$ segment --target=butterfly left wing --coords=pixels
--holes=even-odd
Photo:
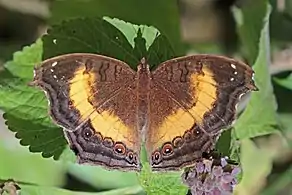
[[[44,61],[35,70],[35,72],[33,84],[40,87],[45,91],[49,101],[50,114],[56,124],[64,128],[67,137],[71,148],[77,156],[79,163],[84,163],[97,164],[111,169],[132,170],[141,170],[139,157],[140,151],[140,136],[136,124],[136,108],[135,77],[136,73],[124,62],[109,57],[93,54],[76,53],[58,56]]]
[[[230,126],[235,118],[237,104],[241,95],[253,90],[257,89],[253,81],[253,72],[250,67],[240,62],[225,57],[221,57],[213,55],[196,55],[173,59],[165,62],[160,65],[153,71],[150,95],[149,108],[149,131],[146,138],[146,147],[147,151],[150,156],[150,162],[153,170],[174,170],[193,163],[196,160],[201,157],[202,153],[211,150],[222,129]]]

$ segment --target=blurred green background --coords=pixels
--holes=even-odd
[[[136,24],[151,25],[167,36],[176,52],[182,55],[194,53],[210,53],[221,54],[234,57],[245,61],[252,65],[256,63],[257,56],[263,51],[269,62],[265,64],[267,71],[266,76],[270,94],[269,98],[273,99],[271,93],[275,95],[277,105],[274,110],[277,120],[277,127],[271,128],[274,124],[268,126],[262,125],[257,133],[247,135],[237,134],[236,138],[228,141],[233,143],[221,145],[222,151],[229,150],[228,155],[239,155],[245,173],[236,194],[292,194],[292,151],[290,151],[292,134],[292,46],[292,0],[269,0],[272,15],[266,14],[265,0],[254,1],[250,0],[152,0],[145,1],[139,0],[127,0],[123,1],[105,0],[0,0],[0,70],[4,68],[5,62],[12,61],[14,52],[20,51],[24,47],[32,44],[47,31],[47,28],[68,19],[83,17],[115,17]],[[137,173],[123,173],[116,171],[109,171],[96,167],[73,164],[74,158],[68,148],[61,154],[61,160],[57,161],[52,158],[43,158],[40,153],[31,153],[27,147],[20,144],[14,133],[8,130],[4,120],[1,116],[0,121],[0,180],[14,179],[20,184],[24,194],[146,194],[141,185]],[[250,116],[255,117],[245,117],[237,128],[244,129],[241,124],[256,123],[263,113],[257,107]],[[268,29],[260,42],[260,35],[262,28],[262,20],[267,16],[269,23]],[[151,180],[156,181],[153,175],[147,175],[151,187]],[[152,194],[171,194],[162,190]],[[240,111],[247,106],[245,100],[240,107]],[[273,104],[272,99],[265,102]],[[242,146],[235,148],[234,143]],[[231,137],[233,132],[225,135]],[[0,108],[5,108],[1,103]],[[239,27],[243,21],[244,25]],[[265,35],[267,39],[264,43]],[[257,46],[261,42],[262,46]]]

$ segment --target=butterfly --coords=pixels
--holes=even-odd
[[[86,163],[103,166],[110,169],[141,171],[140,153],[142,144],[145,145],[150,165],[154,171],[178,170],[192,164],[197,160],[201,158],[203,153],[211,151],[222,130],[230,126],[235,119],[237,103],[242,95],[248,92],[258,90],[253,80],[254,72],[249,66],[241,62],[222,56],[202,54],[180,57],[165,61],[151,71],[147,59],[142,58],[137,67],[137,71],[133,70],[129,65],[122,61],[107,56],[85,53],[74,53],[57,56],[44,61],[34,69],[33,84],[41,88],[45,92],[49,102],[50,115],[54,122],[63,128],[71,149],[75,152],[79,163]]]

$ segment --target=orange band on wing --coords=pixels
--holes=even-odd
[[[194,118],[187,112],[183,109],[179,109],[174,113],[166,117],[164,121],[162,123],[158,128],[155,135],[152,136],[156,137],[151,139],[153,140],[157,140],[153,143],[152,147],[157,148],[159,147],[166,142],[172,141],[176,136],[183,136],[184,132],[192,127],[195,122]]]
[[[195,89],[192,95],[193,101],[194,106],[187,110],[180,108],[174,112],[170,115],[165,117],[165,119],[158,128],[159,129],[155,130],[156,133],[152,139],[153,140],[157,140],[153,143],[153,147],[156,148],[160,147],[161,145],[172,140],[178,136],[183,136],[185,132],[193,127],[195,123],[199,125],[203,123],[204,114],[211,110],[216,100],[216,82],[213,78],[213,74],[208,68],[204,67],[201,73],[191,75],[190,89]]]
[[[103,137],[110,137],[115,141],[119,141],[125,143],[129,149],[133,147],[132,139],[130,131],[131,131],[118,117],[113,115],[111,111],[103,111],[102,113],[98,113],[92,105],[88,101],[88,97],[91,93],[90,91],[90,87],[88,83],[95,83],[89,80],[95,79],[93,75],[84,74],[85,67],[81,67],[75,72],[74,76],[70,81],[70,93],[69,91],[70,98],[73,102],[74,108],[78,110],[80,114],[80,118],[79,123],[86,120],[90,119],[92,126],[96,132],[100,132]]]
[[[191,76],[191,82],[195,88],[196,89],[193,94],[195,106],[188,110],[194,116],[196,121],[198,124],[202,124],[204,116],[204,114],[211,110],[212,109],[217,97],[216,90],[216,85],[217,85],[212,72],[206,67],[204,67],[204,65],[202,70],[203,74],[195,74]]]

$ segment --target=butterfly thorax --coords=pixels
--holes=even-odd
[[[138,124],[138,130],[141,131],[142,135],[145,135],[144,131],[147,130],[148,126],[147,116],[149,112],[149,105],[148,107],[149,100],[150,82],[151,78],[151,74],[149,65],[145,60],[145,58],[143,58],[138,66],[137,71],[137,102],[137,114],[138,120],[137,126]],[[144,141],[144,136],[143,139]]]

